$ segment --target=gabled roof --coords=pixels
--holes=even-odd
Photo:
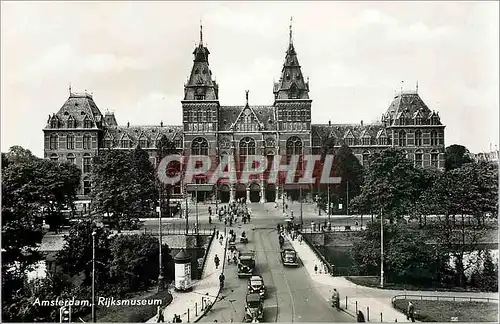
[[[168,140],[173,140],[177,134],[181,134],[181,139],[182,135],[183,127],[175,125],[166,125],[162,126],[119,126],[115,128],[108,128],[106,132],[115,139],[120,139],[124,136],[129,136],[127,137],[136,142],[142,135],[150,140],[154,140],[161,136],[165,135],[170,139]]]
[[[223,131],[230,131],[232,126],[235,125],[242,113],[246,106],[220,106],[219,111],[219,119],[220,129]],[[255,118],[259,121],[263,128],[263,130],[276,130],[276,119],[274,113],[274,106],[249,106]]]
[[[359,138],[363,136],[367,137],[369,136],[373,138],[376,137],[379,132],[385,130],[383,123],[373,123],[369,124],[311,124],[311,130],[312,136],[317,133],[322,139],[331,138],[343,139],[349,134],[354,137]]]
[[[384,118],[391,118],[394,120],[400,118],[404,113],[405,116],[410,118],[414,116],[417,112],[421,114],[423,118],[427,117],[431,112],[431,111],[419,96],[418,92],[414,91],[402,91],[396,95],[386,111]]]
[[[259,127],[262,128],[263,126],[262,122],[259,119],[252,108],[247,104],[240,112],[234,123],[231,125],[230,129],[234,129],[234,126],[239,123],[242,122],[242,116],[248,112],[250,114],[256,119],[259,124]]]
[[[97,128],[95,123],[99,123],[103,120],[103,116],[100,111],[93,99],[93,95],[86,93],[70,93],[69,97],[63,105],[55,115],[63,125],[60,126],[66,126],[70,116],[76,121],[78,127],[83,127],[83,122],[86,118],[94,123],[92,128]]]

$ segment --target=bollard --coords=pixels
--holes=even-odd
[[[195,316],[198,316],[197,302],[195,302]]]
[[[367,321],[371,320],[370,319],[370,316],[369,307],[367,307]]]
[[[356,300],[355,305],[355,309],[357,315],[358,312],[358,304]]]
[[[190,320],[190,311],[188,307],[187,312],[187,321],[189,324]]]
[[[380,316],[380,321],[382,324],[383,320],[383,315],[381,311]]]
[[[347,306],[347,302],[348,298],[346,295],[345,300],[346,310],[348,307]]]

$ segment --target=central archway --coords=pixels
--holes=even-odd
[[[230,200],[230,189],[229,185],[225,184],[224,184],[219,187],[219,198],[222,204],[223,203],[228,203]]]
[[[267,184],[265,195],[266,197],[266,201],[269,202],[275,202],[276,200],[276,185],[274,184]]]
[[[235,185],[235,200],[237,200],[241,198],[245,201],[246,201],[246,187],[244,184],[240,183],[239,183]]]
[[[250,202],[257,203],[255,202],[260,202],[260,190],[261,188],[259,183],[253,182],[250,186]]]

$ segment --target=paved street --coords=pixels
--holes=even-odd
[[[236,244],[239,251],[252,250],[256,251],[256,273],[263,277],[267,290],[264,303],[264,322],[354,322],[353,318],[345,313],[332,309],[327,300],[321,296],[304,267],[292,268],[285,268],[281,263],[279,252],[279,245],[276,230],[268,228],[259,228],[253,221],[265,216],[277,217],[275,210],[267,210],[267,216],[264,212],[267,206],[272,207],[267,204],[256,208],[251,224],[233,227],[236,231],[238,238],[242,230],[246,230],[249,240],[248,244]],[[247,278],[237,278],[237,268],[234,263],[226,264],[226,285],[219,302],[217,302],[207,316],[202,318],[201,322],[227,322],[232,321],[241,322],[244,316],[245,298],[247,291]]]

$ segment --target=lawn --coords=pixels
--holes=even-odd
[[[415,306],[416,312],[415,320],[426,322],[450,322],[455,316],[459,322],[498,322],[498,304],[483,302],[455,301],[415,300],[411,300]],[[409,300],[399,299],[394,302],[394,307],[405,314]]]
[[[157,314],[157,306],[151,305],[144,306],[140,305],[141,306],[112,306],[107,308],[103,306],[98,307],[96,310],[96,322],[110,322],[125,323],[132,322],[137,323],[146,322]],[[140,298],[130,298],[133,299],[140,299],[144,300],[159,299],[163,301],[162,305],[165,306],[169,304],[172,300],[172,295],[166,291],[152,294],[148,294]],[[91,314],[87,314],[83,319],[86,322],[91,322]],[[76,322],[77,318],[73,321]]]
[[[385,281],[383,289],[402,290],[406,290],[410,291],[414,290],[429,291],[440,291],[463,292],[476,292],[480,290],[476,289],[468,289],[460,287],[446,287],[422,286],[418,286],[410,284],[398,283],[392,283]],[[358,285],[370,287],[379,288],[380,282],[380,276],[353,276],[351,277],[346,277],[346,279]]]

